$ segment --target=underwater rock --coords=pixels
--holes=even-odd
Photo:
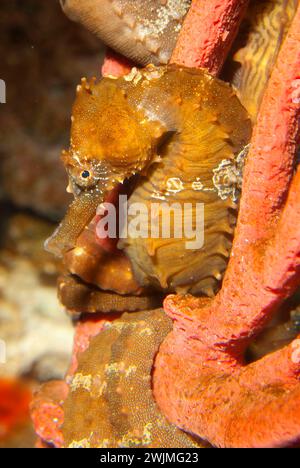
[[[31,372],[39,379],[59,378],[63,377],[67,368],[72,350],[73,334],[73,327],[57,300],[56,281],[59,269],[58,264],[50,255],[43,251],[43,240],[51,230],[51,224],[26,215],[15,215],[10,218],[6,218],[6,227],[2,226],[1,233],[2,237],[0,251],[0,339],[4,341],[6,346],[6,364],[0,364],[0,376],[13,376]]]

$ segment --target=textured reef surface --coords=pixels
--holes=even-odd
[[[87,448],[100,447],[161,447],[197,447],[202,445],[169,423],[159,411],[152,396],[151,375],[153,360],[163,339],[171,329],[171,323],[162,310],[125,314],[119,319],[105,325],[103,331],[91,341],[89,348],[80,356],[77,370],[68,381],[70,389],[69,394],[63,406],[65,419],[62,429],[65,446],[70,448],[83,447]],[[86,408],[85,412],[80,411],[82,407]],[[74,407],[80,410],[74,413]]]

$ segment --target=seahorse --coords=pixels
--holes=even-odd
[[[91,283],[105,290],[113,291],[127,297],[127,309],[140,310],[144,308],[145,298],[149,293],[149,286],[167,291],[190,292],[197,294],[213,295],[217,289],[222,277],[230,247],[232,234],[227,233],[223,248],[223,265],[220,258],[215,269],[208,269],[208,277],[195,286],[194,267],[196,259],[192,252],[185,249],[184,262],[180,255],[180,243],[172,244],[162,246],[161,242],[151,239],[146,242],[134,242],[129,238],[118,245],[124,249],[121,255],[107,255],[95,247],[86,247],[86,231],[79,235],[76,245],[81,248],[70,250],[65,256],[67,266],[71,273],[76,274],[87,284],[80,283],[76,292],[74,277],[61,281],[60,296],[67,307],[82,309],[83,301],[89,310],[94,310],[101,302],[103,310],[108,310],[111,304],[115,310],[118,306],[118,300],[111,301],[110,295],[102,295],[99,291],[91,297],[87,292]],[[65,10],[70,16],[86,25],[111,46],[140,63],[165,63],[166,57],[160,56],[158,52],[164,50],[164,44],[169,44],[168,58],[175,44],[174,21],[177,25],[178,34],[183,20],[191,2],[183,2],[172,1],[162,2],[154,0],[139,8],[144,0],[138,2],[130,0],[105,0],[103,15],[99,17],[99,4],[94,0],[83,2],[79,0],[66,0],[61,2]],[[264,90],[279,50],[297,7],[298,0],[251,0],[246,16],[222,75],[237,90],[237,95],[250,114],[254,123]],[[156,187],[160,169],[159,165],[152,162],[147,171],[148,182],[143,178],[144,184],[140,181],[130,200],[131,206],[134,201],[154,200],[157,195],[161,198],[162,193],[159,189],[154,194],[151,179]],[[157,48],[150,53],[145,49],[152,41],[140,40],[141,25],[158,25],[163,18],[164,32],[155,37]],[[236,179],[236,186],[231,187],[236,196],[241,179],[240,160],[235,153],[236,163],[233,168],[226,158],[224,168],[220,160],[219,174],[215,174],[214,181],[226,176],[227,168],[231,174],[231,180]],[[169,178],[167,190],[162,196],[170,201],[180,198],[181,179],[175,175]],[[122,24],[121,35],[117,33],[114,27],[107,31],[103,19],[110,18],[109,24]],[[144,72],[133,71],[132,78],[139,89],[138,81]],[[236,214],[233,214],[225,229],[232,231]],[[197,263],[202,272],[198,275],[198,279],[205,268],[205,261]],[[126,277],[116,273],[119,265],[126,273]],[[130,40],[115,42],[124,35],[130,36]],[[67,290],[66,284],[72,284],[73,297]],[[193,186],[202,188],[201,175],[199,180]],[[191,263],[189,280],[186,264]],[[179,272],[179,264],[184,267],[182,276]],[[182,80],[179,80],[174,90],[181,86]],[[153,39],[152,33],[147,35],[148,39]],[[125,303],[123,296],[120,306]],[[96,207],[96,197],[92,196]],[[172,261],[168,262],[171,253]],[[209,274],[215,275],[214,280]],[[122,43],[122,50],[118,49]],[[141,43],[144,49],[140,50]]]
[[[64,220],[47,244],[47,249],[71,259],[71,273],[82,277],[81,265],[88,252],[80,245],[75,246],[79,237],[84,236],[106,194],[125,181],[134,179],[134,185],[129,198],[129,209],[135,203],[140,202],[150,210],[153,203],[164,201],[157,222],[161,224],[164,212],[174,207],[174,219],[182,216],[183,210],[188,202],[193,226],[195,229],[195,210],[199,203],[204,207],[204,246],[186,249],[186,236],[153,239],[150,232],[146,238],[135,238],[130,235],[120,241],[119,246],[130,261],[137,286],[128,291],[119,291],[123,279],[118,280],[116,291],[122,294],[139,294],[135,288],[141,287],[200,294],[213,295],[219,285],[229,257],[237,210],[242,167],[242,155],[251,135],[251,123],[248,115],[230,86],[202,70],[187,69],[173,65],[165,67],[150,66],[141,70],[133,69],[129,75],[118,79],[104,78],[98,82],[83,80],[79,88],[73,111],[70,149],[63,154],[63,161],[69,174],[70,186],[75,198]],[[103,289],[112,289],[92,279],[91,275],[82,279]],[[106,262],[113,262],[111,255]]]

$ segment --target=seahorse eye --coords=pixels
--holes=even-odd
[[[73,187],[77,187],[78,189],[79,190],[90,189],[94,187],[98,180],[93,171],[89,169],[84,169],[80,168],[79,170],[76,168],[72,168],[68,171],[69,173],[70,180],[73,185]],[[73,189],[73,194],[75,190],[76,191],[77,190]]]
[[[81,177],[84,179],[88,179],[91,175],[89,171],[88,170],[84,170],[81,174]]]

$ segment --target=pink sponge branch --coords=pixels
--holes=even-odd
[[[131,68],[135,65],[132,62],[121,55],[115,52],[110,49],[107,49],[104,61],[101,72],[103,77],[110,76],[119,77],[125,75],[130,72]]]
[[[214,320],[224,322],[224,304],[226,304],[226,338],[232,331],[228,325],[234,322],[234,333],[235,339],[250,337],[244,326],[254,335],[271,317],[270,308],[276,313],[276,307],[299,283],[299,174],[296,175],[290,188],[290,182],[294,172],[296,151],[299,145],[300,91],[300,5],[290,31],[280,53],[265,95],[254,132],[245,172],[240,210],[232,254],[221,291],[214,303]],[[284,211],[281,213],[290,189],[290,193]]]
[[[267,249],[265,261],[265,276],[264,280],[265,286],[279,295],[284,298],[292,293],[296,288],[300,286],[300,169],[299,167],[293,180],[286,205],[284,209],[274,238]]]
[[[191,296],[169,296],[165,301],[165,311],[174,319],[174,328],[163,343],[156,358],[153,376],[154,395],[159,406],[169,420],[185,430],[201,437],[220,447],[281,447],[300,443],[300,339],[295,340],[288,346],[249,365],[244,362],[244,351],[251,340],[273,316],[284,299],[300,285],[300,168],[295,173],[296,153],[299,143],[300,92],[300,5],[280,53],[260,110],[246,166],[240,211],[231,258],[220,293],[212,300],[195,298]]]
[[[232,257],[230,266],[221,291],[209,308],[210,326],[214,325],[218,331],[217,339],[231,347],[234,341],[242,352],[248,340],[258,333],[272,317],[284,300],[292,294],[300,285],[300,172],[299,168],[291,184],[286,204],[280,217],[273,236],[266,244],[255,244],[249,245],[236,256]]]
[[[177,44],[171,59],[171,63],[175,63],[189,67],[201,68],[205,68],[213,74],[217,75],[221,69],[238,30],[241,21],[248,5],[248,0],[193,0],[191,7],[184,22]]]
[[[295,155],[300,138],[300,12],[299,7],[287,38],[282,47],[261,106],[251,145],[244,177],[243,192],[240,209],[238,235],[235,244],[235,251],[242,243],[242,247],[248,242],[254,242],[266,238],[276,222],[288,192],[290,182],[293,172]]]
[[[257,334],[272,317],[283,300],[300,286],[300,170],[299,168],[292,182],[286,204],[276,228],[274,235],[265,246],[250,245],[237,257],[232,257],[230,273],[225,280],[221,291],[212,303],[207,300],[188,297],[170,296],[165,300],[165,310],[177,322],[176,326],[182,329],[191,337],[201,334],[207,345],[233,350],[236,357],[242,353],[252,337]]]

